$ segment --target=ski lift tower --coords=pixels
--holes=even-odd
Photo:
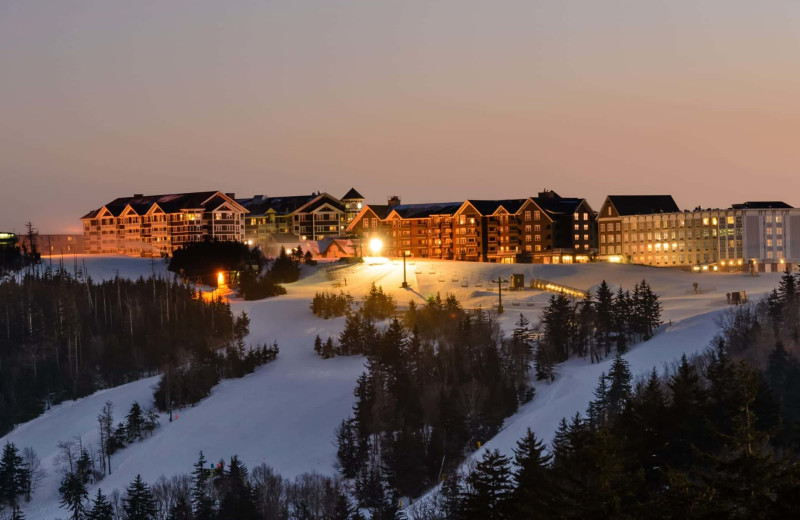
[[[491,283],[494,283],[498,285],[498,306],[497,311],[499,315],[504,312],[502,301],[502,284],[510,282],[505,280],[500,277],[496,280],[492,280]]]

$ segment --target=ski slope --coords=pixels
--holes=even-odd
[[[162,415],[161,424],[152,437],[128,447],[112,457],[113,473],[98,484],[106,493],[123,488],[138,474],[151,483],[161,476],[189,472],[201,449],[210,462],[236,454],[250,467],[266,462],[287,478],[309,471],[331,474],[335,473],[334,429],[351,411],[355,381],[363,369],[364,358],[336,358],[323,361],[312,350],[314,336],[339,335],[345,319],[323,320],[312,315],[308,307],[315,291],[343,289],[359,300],[374,282],[392,293],[402,308],[412,299],[419,302],[436,293],[454,292],[465,307],[489,309],[498,300],[488,281],[500,277],[507,280],[512,273],[524,273],[526,280],[540,278],[579,289],[591,289],[604,279],[613,287],[631,288],[644,277],[663,300],[665,324],[652,340],[635,346],[626,356],[634,376],[705,348],[716,331],[715,318],[727,308],[725,292],[743,290],[753,299],[777,286],[779,274],[750,275],[711,273],[696,274],[673,270],[602,263],[578,265],[507,265],[436,261],[409,262],[406,269],[410,289],[401,289],[403,263],[382,259],[369,259],[362,265],[321,264],[305,270],[300,281],[287,285],[288,295],[256,302],[232,301],[233,313],[246,311],[251,319],[250,343],[278,341],[281,350],[277,360],[241,379],[222,381],[207,399],[178,413],[178,419],[170,423]],[[19,426],[0,441],[35,448],[49,473],[25,511],[30,519],[66,518],[66,511],[58,507],[59,476],[54,466],[58,442],[80,434],[84,444],[98,447],[96,416],[107,399],[115,404],[115,419],[120,420],[134,399],[146,407],[152,404],[152,392],[157,376],[99,392],[82,399],[57,406],[38,418]],[[601,372],[608,371],[611,359],[597,365],[576,358],[559,366],[557,380],[550,385],[537,383],[536,397],[507,420],[502,431],[483,446],[509,453],[528,426],[549,442],[561,418],[584,411]],[[166,271],[163,263],[138,258],[86,256],[78,260],[95,280],[123,276],[133,278]],[[550,295],[539,291],[503,292],[505,312],[500,318],[501,326],[510,331],[521,312],[534,322]],[[692,283],[699,282],[701,293],[696,295]]]

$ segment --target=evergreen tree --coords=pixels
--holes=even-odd
[[[85,511],[84,501],[88,498],[88,493],[85,485],[80,476],[73,472],[65,475],[62,480],[59,489],[59,493],[61,498],[60,505],[71,512],[71,516],[72,520],[81,520]]]
[[[19,451],[13,443],[7,441],[3,449],[2,456],[0,459],[0,505],[6,504],[13,509],[17,506],[19,497],[25,493],[27,479],[22,457],[19,455]]]
[[[490,520],[511,518],[508,509],[513,490],[512,478],[509,459],[500,454],[499,450],[487,450],[467,478],[468,490],[464,498],[465,518]]]
[[[219,518],[235,518],[239,520],[256,520],[258,516],[251,488],[247,480],[247,469],[244,464],[240,462],[237,456],[233,456],[224,477],[225,486],[218,514]]]
[[[441,512],[446,519],[455,519],[461,517],[463,504],[462,503],[459,474],[453,473],[445,476],[442,481],[441,490],[442,501],[441,504]]]
[[[126,491],[126,495],[123,499],[123,509],[128,520],[154,520],[157,512],[156,505],[149,487],[142,479],[141,475],[137,475],[133,482],[129,486]]]
[[[319,335],[316,335],[314,342],[314,350],[317,355],[322,356],[323,356],[323,344],[321,339]]]
[[[145,420],[143,412],[138,402],[134,401],[132,404],[126,417],[125,430],[128,444],[142,438],[142,431],[144,427]]]
[[[609,417],[609,397],[608,376],[603,372],[599,378],[598,383],[594,391],[594,398],[590,403],[587,410],[587,418],[592,427],[597,428],[605,427]]]
[[[93,501],[91,509],[86,516],[86,520],[113,520],[113,509],[111,504],[103,493],[101,489],[98,489]]]
[[[610,354],[611,346],[611,337],[612,333],[615,329],[614,302],[614,297],[612,292],[605,280],[603,280],[597,289],[595,299],[595,328],[596,342],[601,351],[607,356]]]
[[[206,460],[201,450],[197,461],[194,465],[194,470],[192,474],[192,481],[191,500],[196,520],[212,520],[214,515],[213,503],[209,495],[209,471],[206,467]]]
[[[608,415],[616,415],[621,413],[631,397],[632,385],[631,387],[632,377],[628,363],[619,352],[615,356],[614,360],[610,368],[608,376],[609,383],[607,396],[608,400]]]
[[[548,454],[541,440],[537,439],[534,433],[529,428],[523,437],[517,442],[517,446],[514,450],[514,462],[516,469],[513,474],[515,487],[511,501],[510,518],[543,519],[557,518],[558,514],[558,501],[560,493],[550,467],[552,455]]]

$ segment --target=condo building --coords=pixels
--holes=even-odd
[[[243,219],[248,210],[235,201],[234,195],[216,191],[151,195],[136,194],[131,197],[118,198],[82,216],[85,253],[95,254],[106,253],[154,257],[168,255],[185,244],[205,240],[244,241],[245,224]]]

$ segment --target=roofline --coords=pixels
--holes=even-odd
[[[365,204],[359,212],[347,226],[345,231],[351,232],[355,227],[356,223],[360,221],[361,218],[363,218],[363,214],[368,210],[372,212],[377,218],[377,213],[369,207],[370,205]],[[383,221],[384,219],[380,219]]]

